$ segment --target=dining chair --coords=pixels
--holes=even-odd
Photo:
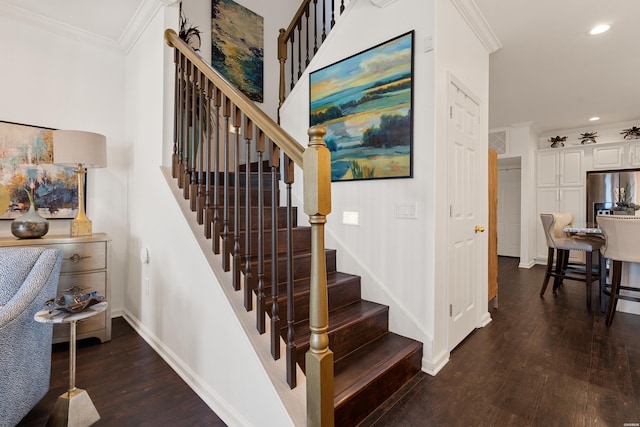
[[[602,257],[611,260],[611,283],[610,289],[605,288],[604,293],[610,295],[606,313],[606,325],[611,326],[616,310],[618,299],[640,302],[640,284],[630,283],[621,286],[622,262],[640,263],[640,251],[637,246],[640,239],[640,217],[621,215],[606,215],[596,217],[605,237],[605,243],[601,249]],[[620,290],[628,291],[625,294],[620,294]]]
[[[599,250],[605,239],[586,236],[570,235],[562,230],[573,223],[573,214],[569,212],[561,213],[544,213],[540,216],[548,247],[547,269],[540,293],[541,298],[545,294],[550,278],[554,276],[554,284],[553,288],[554,294],[564,279],[584,282],[586,286],[586,300],[587,308],[591,309],[592,282],[597,281],[602,289],[601,277],[599,271],[602,261],[599,254],[600,261],[594,272],[593,256],[594,252],[600,254]],[[585,263],[569,262],[570,251],[580,251],[585,252]]]

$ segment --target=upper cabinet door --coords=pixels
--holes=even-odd
[[[564,150],[559,153],[559,170],[560,168],[559,182],[560,186],[583,186],[585,181],[584,160],[584,153],[582,149],[578,150]]]
[[[638,142],[633,142],[629,144],[629,163],[631,167],[640,167],[640,141],[636,141]]]
[[[554,151],[539,151],[537,156],[536,177],[538,187],[556,187],[558,184],[559,173],[558,156],[558,152]]]
[[[623,145],[615,146],[605,146],[593,147],[593,165],[594,169],[614,169],[623,167],[623,159],[624,147]]]

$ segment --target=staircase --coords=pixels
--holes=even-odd
[[[334,393],[335,425],[340,426],[352,426],[358,423],[405,383],[421,370],[422,343],[388,332],[389,310],[387,306],[367,301],[362,299],[360,277],[337,271],[336,266],[337,251],[326,248],[327,285],[329,308],[329,346],[334,355]],[[294,316],[293,331],[295,361],[305,372],[305,354],[309,348],[309,296],[311,248],[311,227],[298,225],[296,220],[292,228],[294,284],[293,298]],[[278,279],[275,283],[280,288],[277,295],[286,295],[286,229],[280,228],[278,232]],[[265,295],[272,295],[273,280],[271,276],[272,250],[272,231],[266,231],[264,236],[265,242]],[[252,291],[254,300],[253,305],[257,305],[257,276],[252,273],[243,285]],[[251,254],[256,254],[258,247],[257,223],[252,223],[250,232]],[[279,315],[279,329],[283,342],[287,342],[287,311]],[[271,230],[271,206],[264,206],[265,229]],[[286,207],[277,209],[279,224],[286,224]],[[234,254],[233,244],[226,244],[223,256],[232,258]],[[241,226],[240,240],[242,253],[245,249],[246,230]],[[249,271],[256,272],[258,268],[256,256],[251,256]],[[264,311],[270,320],[272,304],[268,296]],[[245,203],[240,206],[240,224],[245,224]],[[257,201],[258,188],[251,188],[252,200]],[[250,183],[258,182],[257,172],[251,172]],[[287,296],[279,297],[280,306],[286,306]],[[248,269],[245,263],[240,270],[245,277]],[[241,173],[239,182],[246,183],[246,175]],[[271,173],[267,172],[263,181],[270,182]],[[216,237],[224,241],[223,232]],[[243,193],[246,188],[241,184]],[[265,192],[271,192],[270,186]]]
[[[361,277],[337,271],[337,251],[324,248],[324,221],[330,210],[330,183],[321,180],[330,176],[322,162],[328,152],[321,137],[325,130],[310,130],[311,142],[306,150],[190,49],[172,30],[167,30],[164,38],[174,49],[176,66],[174,144],[172,174],[207,238],[212,240],[212,252],[219,254],[223,269],[230,274],[233,288],[244,295],[244,309],[256,312],[256,333],[270,333],[272,358],[280,359],[281,347],[285,348],[288,385],[296,387],[296,364],[306,373],[310,362],[313,375],[307,375],[307,407],[309,425],[355,426],[416,374],[421,370],[422,344],[390,332],[388,328],[389,310],[387,306],[361,299]],[[294,163],[305,172],[305,203],[311,226],[297,224],[297,208],[291,205]],[[322,362],[333,359],[333,372]],[[326,391],[333,392],[333,414],[330,405],[330,395]],[[245,147],[242,160],[240,147]]]

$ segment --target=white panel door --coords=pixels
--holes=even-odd
[[[498,244],[498,255],[502,256],[519,257],[520,253],[521,197],[521,169],[502,169],[498,171],[498,203],[497,222]]]
[[[487,251],[487,247],[477,244],[482,240],[477,237],[476,228],[479,224],[477,208],[485,205],[482,200],[487,201],[487,182],[479,182],[479,152],[480,146],[479,123],[479,105],[454,84],[450,83],[449,93],[450,113],[448,128],[448,137],[449,155],[448,159],[449,181],[448,186],[450,210],[449,233],[449,300],[450,304],[449,349],[453,348],[477,327],[477,306],[476,295],[481,278],[478,271],[481,250]]]

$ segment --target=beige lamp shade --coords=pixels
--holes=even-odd
[[[67,130],[57,130],[53,132],[53,163],[61,166],[72,167],[77,167],[80,163],[83,167],[90,168],[101,168],[107,166],[106,145],[106,136],[99,134],[85,131]]]

